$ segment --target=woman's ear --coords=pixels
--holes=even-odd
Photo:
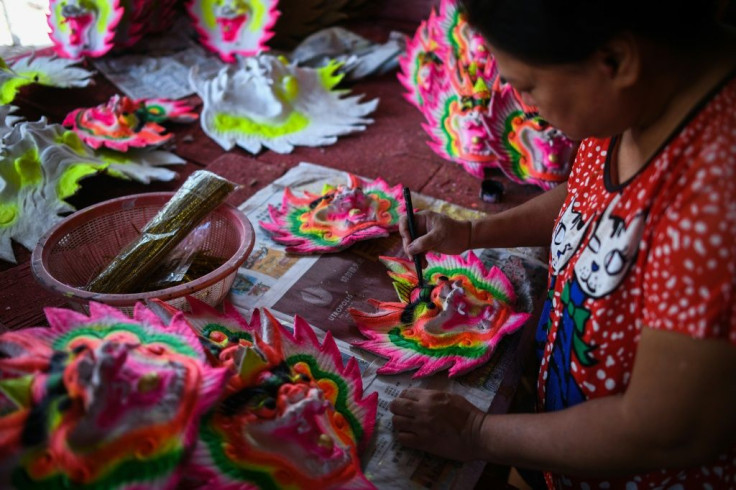
[[[634,85],[640,77],[642,68],[641,61],[641,47],[635,36],[628,34],[622,34],[616,36],[603,45],[594,55],[594,61],[607,79],[612,83],[615,88],[625,89]]]

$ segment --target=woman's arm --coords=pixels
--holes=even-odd
[[[415,217],[418,238],[412,242],[406,217],[401,218],[399,226],[406,252],[409,256],[431,251],[452,254],[459,254],[466,250],[476,248],[494,248],[524,246],[546,246],[550,244],[554,223],[567,195],[567,182],[516,207],[482,219],[471,221],[457,221],[441,214],[427,211],[417,213]]]
[[[582,476],[613,476],[673,467],[682,468],[713,461],[717,455],[736,444],[736,418],[732,415],[736,402],[736,347],[723,340],[697,340],[681,334],[644,328],[639,345],[630,383],[625,394],[595,399],[558,412],[533,414],[486,415],[456,395],[426,390],[409,390],[393,403],[394,425],[401,443],[449,458],[466,460],[479,459],[505,464]]]
[[[567,182],[566,182],[518,206],[484,219],[471,222],[472,226],[470,248],[500,248],[520,246],[546,246],[550,245],[555,220],[567,196]]]

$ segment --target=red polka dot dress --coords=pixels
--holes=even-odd
[[[538,399],[542,411],[559,410],[590,399],[622,393],[628,385],[642,327],[672,331],[700,339],[717,338],[736,346],[736,81],[732,76],[703,99],[651,160],[630,180],[615,185],[610,177],[611,155],[617,139],[587,139],[581,144],[568,184],[568,195],[555,225],[551,247],[549,293],[536,338],[541,366],[538,381]],[[636,489],[659,488],[736,488],[736,447],[709,465],[681,471],[661,471],[618,479],[578,479],[561,475],[546,475],[550,488],[615,488]]]

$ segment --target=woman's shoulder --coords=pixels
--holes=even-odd
[[[691,112],[691,116],[684,121],[683,133],[689,129],[697,133],[704,144],[718,140],[719,141],[732,140],[736,139],[736,69],[732,69],[722,81],[712,88],[694,108]]]
[[[671,160],[685,172],[692,172],[702,168],[716,168],[733,171],[736,164],[736,71],[732,71],[729,75],[693,108],[689,117],[685,119],[673,136],[660,153],[658,160]]]

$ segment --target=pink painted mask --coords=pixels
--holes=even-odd
[[[0,374],[24,372],[33,379],[27,404],[31,408],[18,419],[21,433],[14,446],[22,456],[10,467],[0,467],[10,474],[0,474],[0,482],[12,475],[13,480],[61,487],[95,485],[101,488],[137,488],[143,484],[161,488],[175,488],[180,476],[179,465],[196,440],[200,415],[215,403],[225,381],[226,370],[208,366],[198,341],[179,314],[167,326],[141,305],[137,305],[133,319],[110,307],[90,303],[90,317],[67,310],[46,309],[50,328],[35,328],[0,337],[0,351],[15,351],[15,358],[0,359]],[[44,363],[42,370],[28,370],[32,363]],[[6,418],[0,415],[0,428]]]
[[[250,323],[244,320],[231,305],[226,305],[223,315],[200,301],[190,300],[192,313],[186,314],[188,321],[214,356],[231,371],[231,376],[218,404],[203,420],[193,473],[208,488],[240,488],[252,486],[260,488],[374,488],[360,470],[359,453],[370,439],[375,421],[377,395],[363,396],[360,372],[354,358],[345,366],[329,331],[321,345],[310,326],[299,317],[295,317],[293,334],[285,328],[266,310],[256,310]]]
[[[454,86],[455,93],[468,96],[473,92],[473,88],[479,80],[483,80],[488,87],[493,86],[498,77],[495,61],[488,48],[485,39],[468,22],[465,13],[455,0],[442,0],[437,21],[436,36],[441,39],[440,43],[446,46],[445,55],[448,59],[446,75]]]
[[[170,28],[175,17],[174,9],[177,0],[50,0],[47,20],[51,31],[50,36],[56,52],[62,57],[76,59],[87,57],[102,57],[114,48],[124,48],[134,45],[147,33],[164,32]]]
[[[77,47],[84,45],[88,42],[87,30],[93,22],[94,17],[91,12],[81,9],[80,10],[65,8],[63,11],[66,17],[67,22],[71,32],[69,39],[70,45]]]
[[[50,28],[50,37],[54,44],[55,50],[61,57],[77,59],[87,56],[98,57],[104,55],[112,48],[115,35],[115,29],[123,15],[124,9],[119,0],[50,0],[47,20]]]
[[[485,168],[495,166],[496,156],[491,147],[491,141],[492,137],[488,123],[488,114],[485,108],[487,92],[482,92],[472,95],[460,97],[448,90],[441,95],[435,111],[426,111],[427,123],[423,126],[432,138],[428,145],[442,157],[460,164],[469,173],[478,178],[484,178]]]
[[[21,331],[11,332],[0,335],[0,486],[9,487],[13,468],[17,466],[24,452],[22,442],[25,424],[36,401],[43,390],[45,377],[34,375],[46,370],[53,353],[51,348]]]
[[[261,226],[271,233],[274,240],[287,246],[286,251],[293,253],[314,253],[337,252],[361,240],[388,236],[389,232],[397,230],[399,216],[405,211],[400,185],[390,187],[386,182],[379,178],[372,181],[364,181],[353,175],[348,175],[349,185],[326,186],[321,195],[305,192],[302,197],[295,196],[289,188],[285,189],[281,210],[269,205],[271,222],[260,222]]]
[[[436,28],[436,14],[433,9],[428,20],[423,22],[417,30],[415,36],[407,41],[406,54],[399,59],[400,71],[398,78],[407,91],[405,98],[419,109],[423,111],[436,106],[439,94],[448,90],[449,82],[444,64],[445,52],[447,48],[437,41]]]
[[[548,189],[566,180],[569,173],[573,155],[576,145],[562,133],[548,124],[538,116],[524,111],[510,86],[505,86],[495,94],[491,104],[491,111],[494,117],[489,123],[493,134],[498,134],[499,138],[491,139],[491,146],[498,159],[498,165],[511,180],[521,183],[531,183],[544,189]]]
[[[237,37],[240,30],[248,18],[248,13],[246,11],[239,15],[235,12],[229,11],[224,12],[217,12],[221,15],[216,15],[217,23],[222,34],[222,38],[223,42],[232,43]]]
[[[235,55],[252,56],[267,50],[266,42],[274,35],[273,28],[279,15],[277,8],[278,0],[187,0],[186,6],[203,45],[220,56],[225,62],[235,62]]]
[[[459,164],[472,175],[480,179],[486,178],[486,168],[498,168],[513,182],[536,185],[547,190],[565,180],[570,171],[569,158],[574,150],[574,144],[558,131],[554,130],[536,114],[537,109],[524,103],[518,93],[500,79],[495,61],[482,35],[467,22],[466,16],[456,0],[441,0],[438,13],[433,10],[426,22],[422,23],[408,46],[406,58],[401,61],[400,80],[407,90],[406,98],[423,112],[426,122],[423,126],[431,138],[429,145],[441,157]],[[424,60],[430,55],[432,62],[430,66]],[[431,87],[423,83],[425,79],[431,81]]]
[[[124,152],[131,148],[138,148],[159,146],[171,139],[174,135],[164,134],[165,128],[159,124],[167,120],[182,122],[191,122],[197,119],[197,114],[192,112],[193,108],[184,102],[161,99],[149,99],[133,100],[125,96],[114,95],[106,104],[91,108],[75,110],[69,113],[63,121],[63,125],[70,128],[86,143],[95,149],[105,147]]]
[[[491,149],[488,131],[483,115],[481,111],[472,109],[459,115],[455,122],[460,140],[460,157],[470,160],[491,155]]]
[[[513,288],[508,279],[497,267],[487,269],[473,253],[469,252],[467,257],[427,254],[426,285],[422,290],[417,287],[418,281],[413,263],[405,259],[381,257],[389,272],[400,299],[398,303],[371,301],[376,308],[376,312],[363,312],[353,309],[350,312],[358,328],[367,339],[355,345],[389,359],[377,372],[381,374],[394,374],[417,369],[413,377],[427,376],[448,368],[450,377],[466,373],[488,361],[501,338],[515,331],[523,325],[530,314],[514,312],[512,305],[515,300]]]

